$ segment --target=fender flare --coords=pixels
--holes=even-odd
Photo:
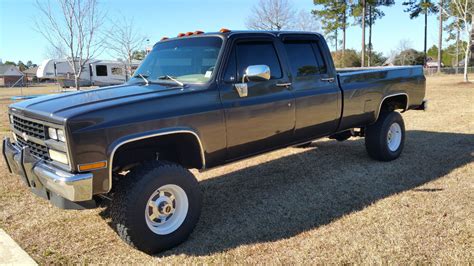
[[[109,145],[107,152],[108,162],[108,170],[109,188],[108,193],[112,188],[112,170],[115,153],[120,147],[124,145],[132,142],[139,141],[144,139],[167,135],[180,134],[188,134],[192,135],[197,141],[199,145],[200,151],[201,161],[202,165],[201,170],[204,170],[206,167],[205,152],[204,147],[200,138],[198,134],[194,130],[187,128],[167,128],[154,131],[150,131],[137,134],[128,135],[118,139]]]
[[[391,94],[383,97],[380,102],[378,110],[376,114],[375,121],[377,121],[380,115],[381,110],[382,106],[382,105],[386,99],[388,99],[392,97],[401,96],[405,96],[406,98],[406,105],[403,111],[407,111],[409,107],[409,97],[407,93],[394,93],[396,94]]]

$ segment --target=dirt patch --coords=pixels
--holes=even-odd
[[[363,139],[355,138],[342,143],[325,139],[314,142],[308,149],[288,148],[201,173],[196,172],[204,193],[204,207],[200,222],[188,241],[174,249],[154,257],[141,253],[124,244],[108,225],[107,207],[85,211],[66,211],[57,209],[30,193],[16,176],[8,174],[4,162],[0,162],[0,225],[40,264],[59,263],[214,263],[394,263],[474,263],[474,257],[474,141],[474,85],[459,86],[460,76],[437,76],[428,78],[427,97],[430,101],[430,111],[410,111],[403,114],[407,129],[407,138],[404,152],[398,160],[389,163],[375,162],[366,156]],[[8,126],[6,113],[7,101],[0,101],[0,135],[4,134],[3,129]]]

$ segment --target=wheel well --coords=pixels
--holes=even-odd
[[[407,105],[408,101],[408,96],[404,94],[399,94],[401,95],[388,96],[390,97],[385,98],[381,104],[381,107],[379,113],[381,112],[388,111],[392,111],[401,109],[405,111],[408,107]]]
[[[197,136],[190,133],[173,133],[173,134],[157,136],[134,141],[124,144],[118,148],[112,156],[111,160],[113,172],[119,172],[128,170],[146,161],[157,160],[164,160],[174,162],[179,164],[186,168],[195,168],[200,169],[204,167],[204,161],[201,144]]]

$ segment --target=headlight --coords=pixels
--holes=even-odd
[[[49,150],[49,154],[51,159],[53,160],[67,165],[68,163],[68,158],[66,153],[61,152],[50,149]]]
[[[55,128],[50,128],[52,127],[48,128],[48,132],[49,138],[56,140],[58,140],[57,131]]]
[[[57,136],[58,140],[62,142],[66,142],[64,131],[65,130],[58,129],[57,132]]]
[[[61,129],[51,128],[52,127],[48,128],[48,135],[50,139],[57,140],[62,142],[66,142],[66,139],[64,130]]]
[[[9,118],[10,124],[13,124],[14,122],[13,114],[12,116],[10,113]]]

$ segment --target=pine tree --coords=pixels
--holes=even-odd
[[[320,9],[316,9],[311,12],[322,21],[324,21],[322,28],[326,37],[330,40],[334,40],[335,44],[336,52],[338,49],[338,35],[339,31],[342,31],[342,62],[344,62],[344,55],[346,48],[346,31],[349,25],[348,20],[348,16],[350,8],[349,0],[314,0],[314,4],[321,7]]]
[[[394,0],[366,0],[364,9],[363,2],[359,0],[359,4],[352,6],[350,15],[354,17],[355,25],[361,25],[363,28],[363,32],[365,32],[365,25],[368,25],[369,30],[368,41],[368,46],[366,50],[365,45],[365,34],[363,34],[363,38],[362,51],[364,51],[361,55],[365,56],[365,51],[367,51],[367,61],[365,59],[362,61],[367,62],[368,66],[371,66],[373,62],[372,57],[373,46],[372,41],[373,34],[372,33],[372,28],[376,20],[380,19],[386,15],[380,8],[382,6],[390,6],[394,4]],[[364,17],[365,19],[365,23],[362,23]],[[365,11],[364,15],[363,8]]]
[[[410,19],[413,19],[419,17],[420,15],[424,15],[424,64],[426,65],[427,42],[427,19],[428,15],[432,14],[436,14],[439,10],[434,0],[411,0],[403,2],[403,5],[408,6],[405,10],[405,12],[408,12],[410,16]]]

